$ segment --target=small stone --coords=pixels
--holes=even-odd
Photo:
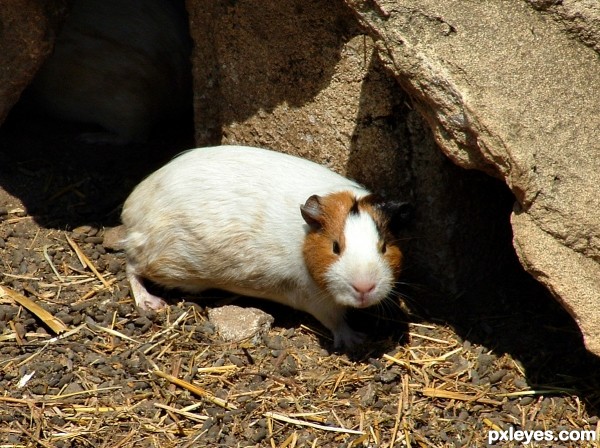
[[[24,254],[22,250],[18,249],[14,251],[12,255],[12,262],[13,266],[16,266],[21,264],[21,263],[24,259]]]
[[[524,406],[525,406],[529,405],[535,401],[533,397],[529,396],[526,396],[519,401],[519,405]]]
[[[110,272],[114,274],[120,271],[121,269],[121,264],[117,259],[113,259],[108,262],[107,269]]]
[[[487,354],[480,354],[477,358],[477,362],[478,366],[477,369],[481,377],[490,368],[494,360],[494,356]]]
[[[63,391],[64,396],[65,395],[72,394],[84,391],[84,389],[81,385],[81,384],[77,382],[72,382],[74,383],[70,383]]]
[[[298,366],[293,356],[287,356],[284,361],[281,365],[279,369],[280,372],[283,376],[290,377],[296,376],[298,373]]]
[[[376,358],[369,358],[369,363],[378,369],[383,369],[385,368],[385,364],[383,362]]]
[[[361,406],[366,407],[370,407],[375,403],[376,395],[376,390],[373,384],[369,383],[368,385],[361,387],[357,392],[360,398],[360,402]]]
[[[289,399],[279,399],[277,405],[278,403],[279,408],[285,409],[289,408],[291,404]]]
[[[213,308],[208,311],[209,320],[215,327],[217,331],[223,339],[229,342],[238,342],[268,331],[271,327],[274,320],[272,316],[262,311],[255,308],[244,308],[232,305],[227,305],[217,308]]]
[[[149,389],[151,387],[150,384],[144,381],[138,381],[134,383],[133,390],[135,390],[137,391]]]
[[[51,417],[50,416],[49,422],[54,425],[57,426],[61,427],[67,424],[66,420],[64,420],[61,416],[55,415]]]
[[[242,359],[235,355],[231,354],[230,356],[229,354],[229,361],[233,364],[238,367],[242,367],[246,364],[245,363]]]
[[[264,428],[258,428],[252,435],[250,438],[254,443],[258,443],[262,441],[267,435],[267,430]]]
[[[81,225],[83,226],[79,226],[74,229],[73,228],[73,233],[80,234],[87,234],[91,231],[92,227],[88,225]]]
[[[124,246],[123,241],[126,235],[125,228],[123,225],[111,228],[107,228],[104,233],[102,243],[105,248],[110,250],[117,251],[123,250]]]
[[[14,327],[18,337],[21,339],[25,338],[26,333],[26,329],[24,325],[20,322],[16,322],[14,325]]]
[[[526,381],[527,380],[525,380],[521,378],[517,378],[514,380],[514,384],[517,389],[521,390],[525,390],[529,389],[529,387]]]
[[[398,378],[398,373],[392,370],[388,370],[383,372],[379,375],[376,375],[376,380],[381,382],[385,384],[386,383],[390,383],[396,380],[397,376]]]
[[[263,338],[266,346],[272,350],[280,351],[284,349],[285,347],[284,339],[283,337],[279,335],[274,335],[276,336],[270,337],[266,336]]]
[[[501,369],[489,375],[489,380],[491,384],[494,384],[499,382],[503,379],[506,374],[507,373],[505,369]]]

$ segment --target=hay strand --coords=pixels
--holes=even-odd
[[[354,430],[341,427],[329,426],[314,423],[296,419],[278,413],[272,412],[267,412],[263,414],[267,418],[283,422],[300,426],[304,426],[325,431],[335,432],[348,434],[359,435],[363,435],[366,433],[364,431]]]
[[[159,370],[155,370],[151,372],[160,377],[189,391],[219,406],[229,410],[234,410],[238,408],[235,405],[215,396],[209,392],[202,388],[189,382],[168,374]]]
[[[15,291],[5,286],[0,286],[0,298],[7,296],[28,310],[42,320],[54,333],[59,334],[65,332],[68,328],[62,321],[54,316],[35,302]]]
[[[495,400],[485,398],[480,394],[474,395],[451,391],[442,389],[430,388],[423,388],[420,393],[424,396],[435,398],[442,398],[455,400],[459,401],[470,402],[478,402],[492,405],[497,406],[501,406],[502,402]]]
[[[74,251],[84,267],[88,267],[101,282],[104,286],[106,288],[110,290],[111,286],[98,271],[93,264],[74,241],[65,233],[65,237],[67,241]]]

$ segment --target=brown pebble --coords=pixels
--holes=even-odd
[[[124,247],[123,242],[124,237],[125,239],[126,233],[123,225],[111,228],[107,228],[104,233],[103,240],[103,244],[105,248],[110,250],[117,251],[123,250]]]
[[[24,258],[24,254],[22,250],[18,249],[14,251],[12,255],[12,265],[15,266],[19,265],[23,260]]]
[[[491,384],[494,384],[501,381],[507,373],[505,369],[501,369],[489,375],[489,380]]]
[[[528,397],[523,397],[519,402],[520,405],[522,406],[526,406],[534,402],[534,398],[530,396],[526,396]]]
[[[282,336],[278,335],[272,336],[274,337],[270,337],[267,335],[262,339],[264,339],[265,345],[269,348],[273,350],[281,350],[285,348],[284,339]]]
[[[73,228],[73,233],[82,234],[88,234],[92,229],[92,227],[88,225],[81,225],[83,226],[79,226],[74,229]]]
[[[118,260],[114,259],[113,259],[109,261],[107,265],[107,270],[114,274],[115,273],[119,272],[121,269],[121,264]]]
[[[245,363],[242,359],[235,355],[231,354],[229,356],[229,361],[233,364],[238,367],[242,367],[246,364]]]

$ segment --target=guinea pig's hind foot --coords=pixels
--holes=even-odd
[[[345,321],[336,328],[333,332],[334,339],[334,349],[338,350],[343,349],[351,349],[364,343],[366,336],[365,334],[353,330]]]
[[[132,293],[134,297],[136,305],[143,310],[153,310],[157,311],[167,306],[166,302],[161,298],[149,293],[143,284],[140,276],[131,272],[127,272],[127,277],[130,284]]]

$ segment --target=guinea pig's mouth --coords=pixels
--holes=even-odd
[[[362,288],[358,287],[355,285],[350,284],[347,293],[345,303],[349,306],[360,309],[372,306],[380,302],[386,295],[380,286],[376,284]]]
[[[359,275],[355,274],[350,276],[332,276],[327,279],[327,288],[338,304],[355,308],[366,308],[377,304],[387,296],[391,290],[391,285],[384,277],[383,281],[378,275]]]
[[[371,306],[379,302],[381,300],[377,297],[374,297],[370,294],[359,293],[354,295],[354,308],[366,308]]]

